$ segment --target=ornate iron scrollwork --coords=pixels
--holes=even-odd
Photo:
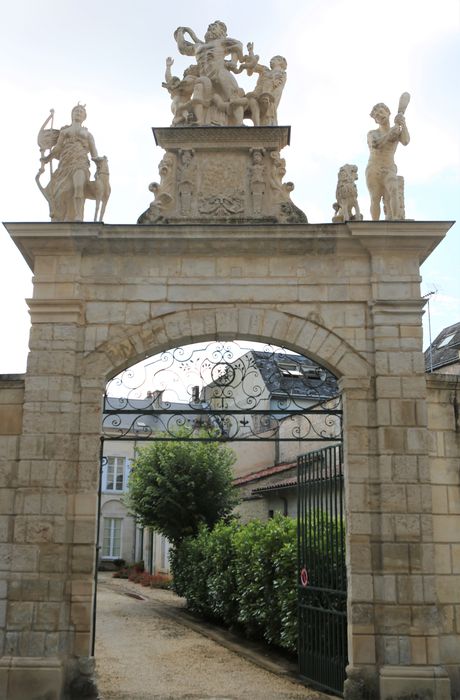
[[[108,383],[103,406],[103,436],[112,438],[144,440],[153,439],[166,440],[177,439],[177,430],[192,440],[245,440],[316,441],[321,440],[338,441],[342,434],[342,418],[341,400],[335,376],[329,371],[307,358],[280,347],[255,343],[244,345],[236,341],[197,344],[176,348],[156,355],[121,373]]]

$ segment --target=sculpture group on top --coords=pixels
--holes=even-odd
[[[242,126],[244,118],[249,118],[255,126],[277,126],[277,110],[286,79],[287,62],[283,56],[275,56],[271,59],[269,67],[259,64],[259,55],[254,55],[252,42],[247,44],[247,54],[243,54],[242,42],[227,36],[227,27],[223,22],[218,20],[209,25],[203,40],[198,38],[190,27],[178,27],[174,35],[180,54],[195,57],[196,63],[189,66],[184,72],[182,79],[172,75],[171,69],[174,62],[172,58],[167,57],[164,87],[168,90],[172,99],[173,126]],[[246,93],[238,84],[235,76],[244,71],[249,75],[258,74],[258,80],[253,91]]]
[[[219,20],[210,24],[203,39],[199,39],[190,27],[178,27],[174,34],[179,53],[194,57],[196,62],[186,68],[182,78],[172,75],[173,57],[166,58],[165,80],[162,85],[170,93],[173,116],[171,133],[165,138],[163,129],[154,129],[156,141],[167,151],[159,166],[160,181],[148,185],[155,196],[149,207],[137,220],[142,224],[207,221],[211,222],[260,221],[283,223],[307,223],[306,215],[291,202],[290,195],[295,186],[290,182],[282,182],[287,170],[279,151],[288,143],[288,128],[278,126],[277,110],[286,80],[287,61],[281,56],[273,56],[269,66],[260,64],[252,43],[248,43],[245,55],[241,41],[228,37],[226,24]],[[249,76],[256,75],[257,79],[253,89],[247,93],[239,86],[235,76],[244,72]],[[220,130],[206,130],[202,136],[194,127],[225,127]],[[251,120],[256,129],[241,129],[245,119]],[[270,127],[264,131],[257,127]]]
[[[287,60],[278,54],[271,59],[269,66],[261,64],[250,42],[245,53],[241,42],[228,36],[226,24],[218,19],[209,25],[202,40],[188,27],[177,27],[174,36],[179,52],[196,60],[184,70],[182,79],[172,74],[173,58],[166,58],[165,80],[162,84],[170,93],[173,116],[171,128],[154,129],[156,142],[166,150],[159,164],[159,181],[148,185],[155,198],[138,220],[139,224],[213,222],[307,223],[306,215],[291,202],[292,182],[284,182],[286,163],[279,153],[289,140],[289,127],[279,127],[277,111],[286,81]],[[71,124],[58,129],[53,129],[54,109],[39,131],[40,168],[36,176],[37,185],[48,202],[52,222],[83,222],[85,199],[96,200],[94,221],[102,221],[110,192],[108,159],[98,154],[93,136],[83,124],[87,116],[85,106],[78,104],[71,111]],[[366,180],[370,195],[372,221],[380,219],[382,206],[386,220],[404,220],[404,178],[398,175],[394,157],[398,144],[408,145],[410,138],[405,119],[405,112],[410,100],[409,92],[401,95],[393,126],[390,122],[390,111],[384,103],[375,104],[370,115],[378,125],[368,133],[369,159],[366,170]],[[339,170],[333,221],[337,223],[363,219],[358,202],[357,186],[358,168],[352,164],[345,164]],[[252,90],[245,92],[234,77],[242,73],[258,77]],[[40,180],[49,164],[49,182],[44,186]],[[89,156],[96,166],[95,177],[91,179]],[[248,119],[252,122],[254,128],[241,128]],[[195,127],[222,127],[201,130]],[[59,165],[53,169],[55,159]]]

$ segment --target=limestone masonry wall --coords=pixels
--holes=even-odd
[[[0,661],[0,694],[11,700],[61,699],[62,677],[70,688],[85,678],[90,665],[102,395],[107,379],[147,356],[179,345],[211,339],[267,340],[305,354],[331,370],[339,379],[344,401],[344,469],[347,551],[349,667],[344,696],[356,699],[364,686],[368,698],[395,699],[415,693],[438,700],[449,700],[452,679],[455,693],[459,694],[455,665],[460,665],[459,631],[459,521],[458,442],[452,417],[456,412],[442,379],[429,379],[429,401],[422,349],[422,312],[419,267],[450,226],[442,222],[359,222],[334,225],[105,226],[101,224],[8,224],[8,229],[34,272],[34,297],[29,302],[32,324],[21,428],[22,383],[0,387],[0,406],[11,406],[0,443],[3,481],[0,563],[2,570],[3,657]]]

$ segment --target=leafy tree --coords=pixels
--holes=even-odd
[[[177,441],[156,441],[147,447],[139,449],[133,463],[129,481],[129,489],[126,502],[131,512],[135,514],[142,525],[154,528],[176,544],[187,536],[194,536],[198,533],[200,524],[212,528],[218,520],[230,514],[238,501],[232,482],[233,477],[231,467],[235,460],[234,451],[217,442],[195,442],[184,439],[188,433],[177,431]]]

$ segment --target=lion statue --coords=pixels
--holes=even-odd
[[[350,164],[345,164],[340,169],[338,175],[338,180],[336,192],[337,201],[332,205],[335,213],[332,219],[333,223],[341,223],[352,220],[363,220],[357,200],[357,188],[355,182],[358,178],[358,169],[356,165]],[[354,209],[354,214],[351,213]]]

